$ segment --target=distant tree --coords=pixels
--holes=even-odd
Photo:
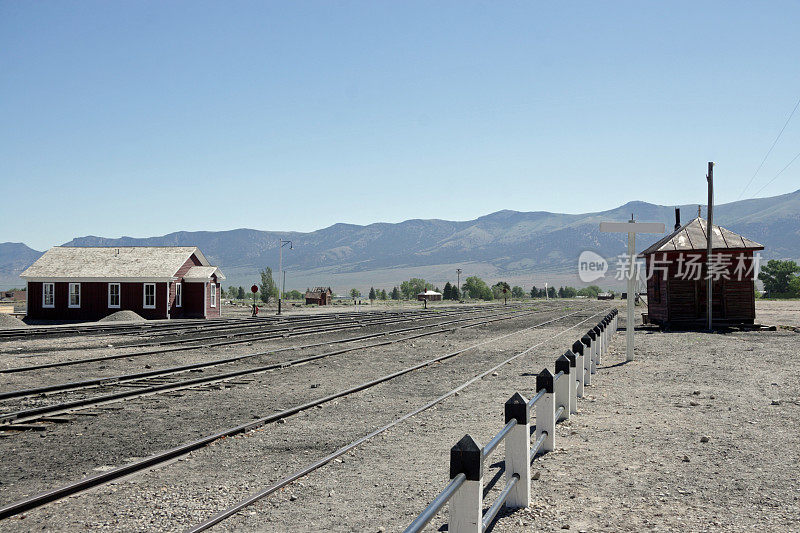
[[[434,288],[432,284],[428,283],[423,279],[419,278],[412,278],[409,280],[401,283],[400,290],[406,299],[411,299],[416,297],[416,295],[427,290]]]
[[[267,267],[260,272],[261,278],[260,291],[260,300],[267,304],[268,304],[271,298],[277,298],[278,294],[278,289],[272,277],[272,271],[270,267]]]
[[[532,298],[538,298],[539,296],[539,288],[538,290],[536,286],[533,286],[530,292],[531,299]]]
[[[388,299],[387,292],[384,288],[380,291],[380,295],[378,296],[381,298],[379,299],[384,301]]]
[[[577,296],[577,292],[578,292],[574,287],[568,286],[564,286],[562,295],[563,294],[562,298],[574,298]]]
[[[512,295],[510,294],[511,288],[507,282],[501,281],[492,286],[492,294],[495,299],[507,299]]]
[[[559,287],[558,292],[558,294],[557,292],[559,298],[564,298],[564,289],[563,287]]]
[[[400,298],[400,292],[397,286],[394,286],[391,292],[391,299],[394,300],[399,300]]]
[[[597,298],[597,295],[603,290],[599,286],[595,285],[590,285],[590,286],[582,288],[577,291],[577,295],[581,296],[585,296],[589,298]]]
[[[352,298],[355,299],[361,296],[361,294],[359,290],[354,288],[350,290],[350,293],[349,293]]]
[[[302,300],[304,297],[303,293],[297,290],[292,290],[290,291],[284,292],[283,297],[284,299],[293,300]]]
[[[493,299],[493,295],[492,291],[482,279],[476,276],[471,276],[466,279],[462,288],[465,294],[468,294],[470,298],[480,299],[489,301]]]
[[[761,268],[758,278],[763,282],[765,291],[769,297],[789,296],[791,290],[790,285],[796,273],[800,272],[800,267],[795,261],[785,260],[775,260],[773,259]]]
[[[377,299],[376,291],[375,291],[374,287],[371,287],[369,292],[369,296],[368,296],[370,300],[374,300]]]
[[[461,298],[461,294],[459,289],[456,285],[452,285],[451,290],[451,299],[456,301],[460,301]]]
[[[452,299],[452,286],[450,282],[448,280],[445,285],[443,291],[443,296],[442,296],[444,300],[448,300]]]
[[[794,298],[800,297],[800,277],[793,277],[789,283],[789,295]]]
[[[513,286],[511,290],[511,294],[513,298],[515,298],[519,299],[524,298],[525,294],[524,289],[523,291],[522,287],[517,286]]]
[[[238,297],[239,292],[237,287],[233,286],[229,286],[227,293],[228,294],[228,298],[233,299],[239,298]]]
[[[546,291],[548,297],[554,300],[557,296],[557,292],[555,288],[553,287],[548,287]]]
[[[238,289],[238,293],[237,295],[238,299],[245,299],[246,295],[245,290],[242,286],[239,286]]]

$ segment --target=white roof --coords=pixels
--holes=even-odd
[[[217,266],[193,266],[183,276],[185,281],[190,282],[194,281],[201,282],[208,281],[212,275],[216,274],[218,280],[222,280],[227,279]]]
[[[171,279],[194,253],[203,266],[211,266],[197,247],[54,247],[49,250],[19,276],[27,280],[120,279]]]
[[[437,295],[441,296],[443,294],[442,293],[431,290],[427,290],[424,292],[422,292],[417,295],[420,296],[430,296]]]

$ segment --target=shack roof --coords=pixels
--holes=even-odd
[[[194,254],[203,266],[210,266],[207,260],[197,247],[52,247],[19,276],[29,281],[38,279],[51,280],[94,279],[170,279],[180,268]]]
[[[688,251],[707,251],[707,220],[697,217],[687,223],[644,250],[640,255],[646,255],[659,252]],[[713,224],[712,245],[712,250],[762,250],[765,246],[719,226]]]
[[[192,266],[183,277],[185,281],[190,282],[194,281],[201,282],[208,281],[213,275],[217,275],[217,280],[224,280],[226,278],[219,268],[214,266]]]

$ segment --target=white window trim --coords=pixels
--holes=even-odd
[[[216,303],[217,289],[216,284],[212,283],[211,282],[210,289],[211,287],[210,297],[210,301],[211,301],[210,305],[213,309],[214,308],[216,307]]]
[[[42,308],[55,308],[55,284],[51,282],[46,282],[42,284]],[[46,304],[46,286],[52,286],[52,300],[50,305]]]
[[[143,309],[156,309],[156,283],[143,283]],[[152,305],[147,305],[147,287],[152,285],[153,289],[153,301]]]
[[[182,307],[182,283],[179,282],[175,284],[176,295],[175,300],[175,307]]]
[[[69,283],[68,288],[68,308],[81,308],[81,283]],[[73,287],[77,287],[77,304],[72,304],[72,299]]]
[[[121,307],[121,283],[108,283],[108,308],[117,309]],[[115,305],[112,304],[111,299],[112,295],[111,290],[112,286],[117,286],[117,293],[118,303]]]

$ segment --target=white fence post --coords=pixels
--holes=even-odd
[[[581,341],[577,341],[572,345],[572,350],[576,357],[576,373],[575,378],[577,382],[577,397],[581,399],[584,395],[584,349],[585,347]]]
[[[537,395],[543,388],[545,392],[542,397],[536,403],[536,436],[537,440],[544,432],[546,435],[540,450],[546,452],[555,450],[555,414],[554,385],[553,374],[546,368],[537,375],[536,384]]]
[[[598,338],[598,348],[596,356],[596,363],[599,367],[600,363],[601,365],[602,355],[605,347],[604,326],[602,319],[595,328]]]
[[[563,410],[556,421],[568,420],[571,412],[571,400],[572,378],[570,371],[570,360],[566,355],[562,355],[556,360],[555,365],[556,376],[559,372],[563,372],[563,375],[555,381],[554,387],[555,391],[555,406],[556,410],[563,406]]]
[[[591,339],[587,333],[581,338],[581,342],[584,344],[584,384],[587,386],[591,386],[591,370],[592,348],[592,343]]]
[[[462,473],[466,475],[466,480],[455,493],[449,503],[449,533],[482,533],[483,487],[483,467],[482,448],[469,435],[465,435],[450,451],[450,475],[451,479]]]
[[[592,375],[596,373],[596,364],[597,354],[599,346],[597,335],[595,328],[592,328],[587,331],[587,334],[591,340],[590,359],[590,372]]]
[[[508,482],[516,473],[520,479],[508,495],[505,506],[513,508],[525,508],[529,506],[531,481],[530,470],[530,422],[526,399],[517,392],[504,404],[505,422],[507,423],[513,419],[517,422],[505,439],[505,476]]]
[[[577,414],[577,402],[578,394],[577,396],[578,381],[576,376],[577,374],[577,358],[571,350],[567,350],[564,355],[569,360],[571,373],[569,377],[570,389],[570,414]]]

